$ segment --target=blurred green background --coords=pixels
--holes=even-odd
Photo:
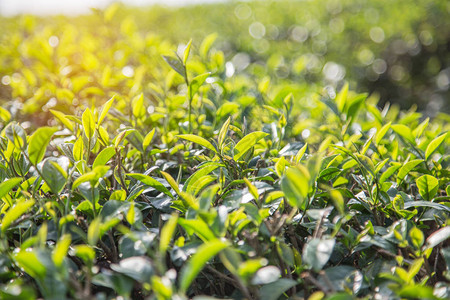
[[[405,109],[415,105],[428,116],[450,111],[449,89],[450,85],[450,13],[450,2],[445,0],[390,1],[338,0],[293,1],[229,1],[207,4],[172,7],[157,6],[143,7],[118,6],[113,18],[108,24],[112,31],[122,32],[133,29],[143,36],[156,35],[177,45],[185,43],[192,38],[195,46],[211,33],[217,33],[215,47],[224,52],[225,63],[229,62],[228,75],[234,74],[257,73],[303,85],[320,86],[332,95],[347,81],[355,91],[379,95],[381,107],[387,102],[396,103]],[[21,44],[35,32],[46,30],[57,36],[68,23],[80,30],[90,31],[100,39],[115,38],[102,36],[96,29],[103,23],[98,10],[90,14],[82,16],[56,16],[38,17],[32,20],[22,17],[3,17],[0,22],[3,29],[0,40],[0,73],[2,80],[0,87],[0,99],[10,101],[16,99],[9,84],[14,73],[22,73],[24,64],[13,62],[13,56],[26,63],[26,55],[21,50]],[[129,65],[139,63],[130,59]]]

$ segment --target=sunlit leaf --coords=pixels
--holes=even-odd
[[[128,173],[127,176],[134,178],[147,185],[154,188],[159,191],[167,195],[172,198],[173,198],[172,194],[169,191],[164,185],[155,179],[149,176],[137,173]]]
[[[200,219],[190,220],[179,218],[178,220],[178,224],[180,224],[190,235],[195,234],[199,237],[204,241],[209,241],[215,239],[216,237],[209,227],[205,222]]]
[[[64,234],[57,243],[56,246],[53,251],[52,256],[54,262],[57,267],[61,266],[63,262],[63,261],[67,254],[71,243],[71,236],[68,234]]]
[[[13,122],[8,125],[5,129],[5,134],[7,137],[13,144],[16,148],[20,149],[24,149],[27,145],[27,136],[25,131],[20,125],[15,122]]]
[[[106,102],[103,106],[102,110],[97,123],[99,127],[105,118],[108,112],[112,106],[115,100],[115,96],[114,96]]]
[[[391,122],[389,122],[389,123],[383,126],[377,133],[375,137],[375,142],[378,146],[379,145],[381,141],[386,134],[390,128],[391,124]]]
[[[92,166],[94,168],[98,166],[102,166],[106,165],[111,158],[116,154],[115,148],[111,146],[102,150],[96,157]]]
[[[419,190],[419,192],[423,199],[426,200],[430,201],[436,194],[438,190],[439,186],[439,180],[434,177],[430,175],[423,175],[416,180],[416,183]]]
[[[24,269],[26,273],[27,273],[34,278],[37,279],[43,278],[46,274],[46,269],[45,265],[41,262],[39,257],[35,252],[21,251],[15,255],[15,259],[20,267]]]
[[[72,186],[73,189],[77,188],[81,183],[86,182],[96,183],[99,179],[105,176],[107,171],[109,170],[109,166],[96,166],[93,170],[82,175],[74,181],[73,185]]]
[[[290,205],[296,207],[300,209],[305,210],[307,205],[307,196],[310,188],[309,184],[310,176],[309,172],[305,168],[301,166],[293,167],[287,169],[284,175],[281,180],[281,188],[284,194]]]
[[[192,38],[187,44],[184,50],[183,57],[183,64],[186,65],[190,52],[191,47],[192,43]]]
[[[268,135],[267,133],[261,132],[257,131],[259,132],[253,132],[249,134],[244,137],[238,142],[234,148],[234,154],[235,152],[233,159],[236,161],[240,159],[247,151],[258,143],[258,141],[262,139]]]
[[[405,125],[401,124],[393,124],[395,125],[391,125],[391,128],[400,136],[404,138],[408,141],[413,144],[415,144],[415,139],[410,128]]]
[[[144,137],[142,145],[143,146],[143,150],[146,151],[152,140],[154,136],[156,129],[157,128],[154,128]]]
[[[22,182],[22,178],[16,177],[15,178],[11,178],[6,180],[6,181],[0,183],[0,199],[1,199],[6,195],[15,187],[21,182]]]
[[[91,110],[88,108],[87,107],[82,116],[82,123],[84,132],[87,138],[90,139],[94,136],[95,128],[95,123]]]
[[[174,213],[174,214],[171,215],[170,219],[169,219],[161,230],[160,238],[159,251],[162,253],[166,252],[170,242],[173,237],[176,227],[178,219],[178,215]]]
[[[143,118],[144,117],[146,113],[146,109],[144,105],[144,97],[142,93],[132,99],[132,110],[133,116],[137,119]]]
[[[180,134],[182,135],[177,135],[177,137],[193,142],[202,146],[214,152],[215,153],[217,153],[217,151],[213,145],[210,142],[203,138],[199,136],[191,134]]]
[[[6,231],[10,226],[34,205],[35,201],[31,199],[32,200],[23,200],[17,201],[13,207],[9,208],[1,220],[1,231],[2,233]]]
[[[66,115],[61,112],[54,110],[50,109],[49,111],[62,123],[65,127],[71,131],[75,130],[74,129],[74,127],[72,123],[66,116]]]
[[[447,136],[447,133],[443,133],[431,141],[428,145],[425,152],[425,159],[428,160],[428,159],[439,147],[445,140]]]
[[[192,80],[189,85],[189,95],[191,99],[192,99],[202,85],[205,81],[210,75],[210,73],[206,73],[197,76],[194,78]]]

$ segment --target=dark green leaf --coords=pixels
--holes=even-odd
[[[222,250],[228,247],[228,243],[217,239],[208,242],[199,247],[197,251],[184,267],[180,270],[180,287],[181,291],[186,292],[188,288],[192,282],[208,261],[216,255]]]
[[[328,261],[333,251],[335,243],[335,239],[322,239],[314,238],[307,242],[304,248],[302,257],[305,264],[309,265],[315,272],[319,272]]]
[[[185,76],[185,72],[184,67],[181,61],[177,58],[172,57],[168,56],[163,56],[164,60],[170,65],[173,70],[174,70],[179,74],[184,77]]]

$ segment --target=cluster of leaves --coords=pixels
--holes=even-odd
[[[335,95],[312,87],[307,89],[288,78],[265,77],[251,71],[228,76],[223,53],[212,48],[213,37],[209,36],[200,43],[188,42],[178,53],[170,54],[170,43],[153,36],[142,37],[125,21],[118,32],[108,29],[114,13],[108,10],[101,14],[105,24],[96,28],[102,35],[123,35],[104,40],[95,38],[96,32],[69,30],[56,43],[52,30],[64,30],[51,27],[26,41],[14,40],[8,51],[28,51],[29,56],[11,55],[10,64],[21,63],[19,57],[30,67],[11,79],[11,89],[17,101],[0,108],[1,127],[0,140],[0,298],[5,299],[81,299],[186,299],[201,295],[247,299],[284,299],[290,297],[318,299],[389,298],[414,298],[445,299],[450,296],[450,229],[449,116],[443,113],[431,120],[414,110],[401,111],[395,106],[378,109],[376,98],[350,91],[347,84]],[[36,129],[26,109],[37,111],[47,104],[49,122]],[[39,43],[50,52],[35,50],[34,43]],[[111,48],[102,48],[102,41],[111,41]],[[81,39],[79,49],[70,44]],[[52,106],[46,101],[55,96]],[[131,62],[141,66],[133,70]]]

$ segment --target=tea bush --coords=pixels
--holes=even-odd
[[[115,24],[114,5],[85,24],[70,24],[54,18],[41,27],[32,17],[17,19],[1,49],[3,80],[14,100],[5,102],[0,110],[1,125],[0,144],[0,236],[0,294],[2,299],[206,299],[215,298],[266,299],[306,298],[310,299],[399,298],[445,299],[449,298],[450,234],[449,114],[441,113],[431,120],[413,108],[407,111],[388,104],[379,109],[377,97],[353,92],[347,84],[337,90],[264,73],[257,62],[242,70],[213,46],[215,35],[179,46],[151,33],[141,34],[129,19]]]

